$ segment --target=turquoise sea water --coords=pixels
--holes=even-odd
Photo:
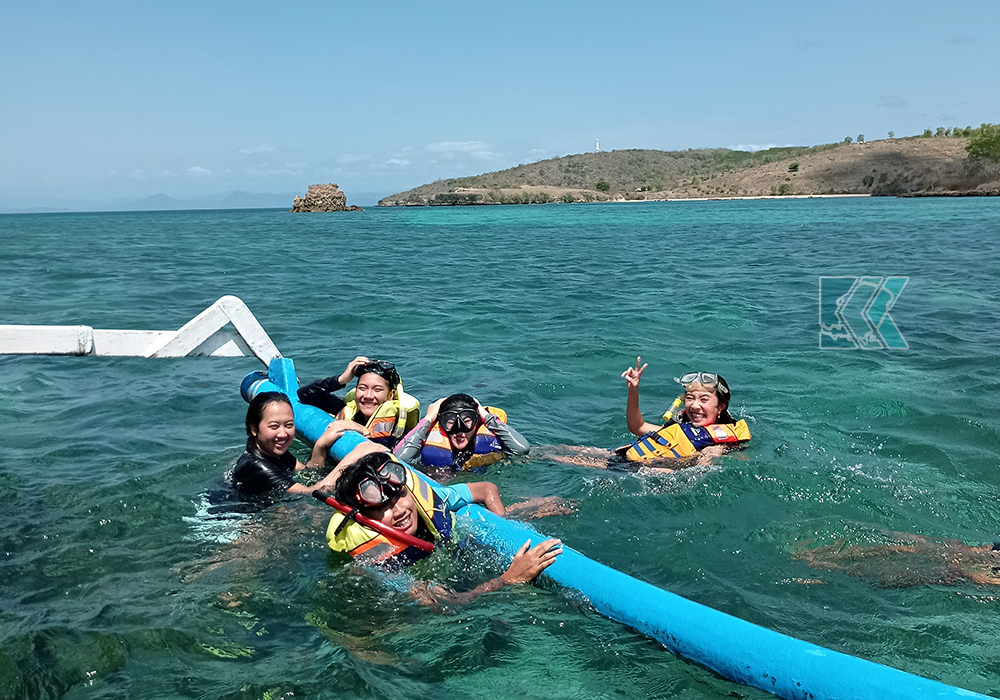
[[[784,633],[961,687],[1000,696],[1000,663],[996,655],[1000,589],[968,584],[883,588],[879,580],[922,576],[910,562],[880,559],[866,578],[812,568],[792,555],[804,546],[892,544],[902,531],[984,545],[1000,538],[1000,380],[997,376],[1000,200],[830,199],[388,210],[342,215],[291,215],[281,210],[0,216],[0,323],[90,325],[96,328],[176,329],[223,294],[243,298],[304,381],[339,372],[359,352],[397,361],[407,389],[424,403],[461,389],[502,408],[536,448],[533,458],[490,468],[506,501],[548,494],[578,501],[578,512],[534,523],[592,558],[681,595]],[[329,512],[311,499],[292,500],[244,520],[212,519],[203,503],[242,450],[245,407],[237,387],[256,359],[158,359],[0,356],[0,698],[498,698],[771,698],[720,678],[548,586],[507,588],[460,607],[431,609],[327,552],[322,534]],[[755,437],[746,453],[674,474],[649,476],[592,470],[546,460],[546,445],[614,446],[626,442],[622,370],[640,354],[649,365],[641,389],[646,418],[656,418],[677,392],[671,378],[688,369],[719,370],[734,389],[733,413],[746,418]],[[891,314],[910,349],[872,351],[819,349],[819,277],[864,275],[910,277]],[[422,573],[461,584],[483,580],[501,570],[487,554],[473,551],[427,563]]]

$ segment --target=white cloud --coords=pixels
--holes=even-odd
[[[478,160],[493,160],[499,158],[501,154],[494,152],[486,150],[476,151],[470,152],[470,156]]]
[[[198,177],[203,177],[211,175],[211,171],[205,168],[198,166],[194,166],[187,169],[186,172],[190,175]]]
[[[346,164],[371,161],[371,156],[367,154],[343,154],[337,158],[338,162]]]
[[[428,151],[440,153],[452,153],[463,152],[467,153],[484,151],[488,148],[487,144],[476,141],[444,141],[430,144],[426,147]]]
[[[241,153],[250,155],[263,153],[274,152],[275,148],[266,143],[261,143],[261,144],[240,149]]]
[[[406,159],[390,158],[389,160],[385,161],[385,165],[400,167],[404,167],[409,165],[410,161]]]
[[[775,148],[777,144],[771,143],[767,144],[743,144],[730,146],[730,149],[736,151],[743,151],[754,152],[762,150],[767,150],[771,148]]]

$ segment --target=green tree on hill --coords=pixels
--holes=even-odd
[[[610,189],[610,185],[607,181],[603,179],[596,183],[595,188],[600,191],[604,192],[608,192]]]
[[[993,162],[1000,162],[1000,124],[983,124],[971,137],[966,149],[969,154],[969,161],[980,161],[985,160]]]

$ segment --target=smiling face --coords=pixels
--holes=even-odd
[[[365,418],[369,418],[377,409],[381,405],[391,398],[391,391],[385,378],[372,372],[359,376],[355,390],[355,400],[359,411]]]
[[[698,384],[689,384],[685,389],[685,411],[692,424],[699,426],[711,425],[716,422],[725,407],[720,402],[713,388],[708,387]]]
[[[252,435],[264,456],[279,457],[286,452],[295,436],[295,427],[294,416],[291,406],[283,402],[272,402],[265,406],[262,413],[262,418]]]
[[[385,505],[374,507],[365,507],[361,512],[373,520],[381,522],[386,525],[390,526],[410,535],[414,535],[419,527],[420,521],[415,502],[407,489],[403,489],[397,497],[390,499]]]
[[[476,428],[471,429],[473,430],[452,433],[447,435],[453,450],[460,451],[466,448],[470,443],[474,441],[476,432]]]

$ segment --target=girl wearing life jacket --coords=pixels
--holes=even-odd
[[[712,458],[741,447],[750,440],[750,432],[745,420],[736,421],[728,412],[732,392],[723,376],[710,372],[689,372],[675,379],[684,389],[664,415],[664,424],[647,423],[640,412],[638,390],[641,377],[647,367],[638,357],[636,366],[627,368],[621,375],[625,379],[628,389],[626,416],[628,428],[638,439],[611,452],[600,447],[554,446],[546,449],[545,458],[564,463],[597,468],[620,468],[632,465],[670,472],[679,461],[684,460],[685,464],[708,464]]]
[[[327,542],[333,550],[347,552],[362,562],[396,569],[408,566],[428,555],[427,548],[414,547],[412,538],[432,544],[451,537],[453,512],[471,503],[481,503],[494,513],[502,515],[505,511],[495,485],[488,482],[467,483],[451,487],[434,484],[387,452],[365,454],[344,470],[336,484],[335,499],[352,510],[348,514],[338,513],[333,516],[327,531]],[[561,551],[559,540],[549,539],[529,549],[530,541],[522,546],[505,572],[499,577],[482,584],[464,596],[475,595],[511,584],[529,582],[553,562]],[[439,600],[448,591],[424,587],[423,592]],[[359,524],[357,514],[380,525],[378,530]]]
[[[452,471],[482,471],[488,465],[508,455],[523,455],[529,452],[530,446],[521,434],[507,424],[505,412],[500,409],[482,406],[477,399],[466,394],[455,394],[436,401],[429,406],[427,414],[393,451],[400,460],[409,464],[422,464],[426,467]]]
[[[628,429],[640,439],[615,451],[631,462],[644,462],[659,459],[696,457],[696,463],[706,463],[711,457],[718,456],[749,441],[751,436],[745,420],[735,421],[727,410],[732,396],[729,385],[721,375],[711,372],[687,372],[674,380],[685,389],[664,416],[665,423],[659,425],[650,423],[643,418],[639,405],[639,382],[648,365],[641,363],[641,357],[637,357],[636,366],[627,368],[621,375],[625,379],[628,390],[626,413]],[[679,408],[683,400],[683,411],[675,420],[672,414],[675,408]]]
[[[299,400],[303,403],[318,407],[336,417],[338,427],[343,430],[357,430],[373,441],[391,448],[395,446],[405,434],[416,426],[419,418],[419,401],[404,392],[399,375],[393,363],[382,360],[373,360],[363,356],[359,356],[350,362],[341,375],[320,380],[298,390]],[[332,393],[344,387],[356,376],[356,386],[341,399]]]

